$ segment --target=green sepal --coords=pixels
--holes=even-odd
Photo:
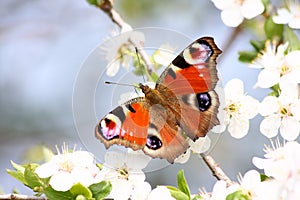
[[[285,37],[285,42],[286,40],[289,44],[290,50],[300,50],[300,41],[299,39],[293,30],[287,27],[286,27],[284,35]]]
[[[81,195],[88,199],[91,198],[92,198],[92,193],[88,188],[84,186],[80,183],[76,183],[78,184],[75,184],[71,187],[70,192],[74,197],[76,197],[80,195]]]
[[[168,188],[171,195],[171,196],[177,200],[190,200],[189,196],[187,195],[183,192],[177,188],[172,186],[165,186]]]
[[[98,6],[102,4],[103,2],[103,0],[85,0],[90,4],[96,6]]]
[[[27,181],[26,181],[24,176],[25,168],[24,166],[20,165],[17,164],[12,161],[11,162],[11,163],[13,167],[15,170],[6,169],[6,172],[11,176],[19,181],[25,185],[28,185]]]
[[[257,52],[262,52],[260,51],[264,50],[265,46],[265,42],[267,41],[264,40],[262,41],[250,40],[250,43],[252,46],[256,51]]]
[[[244,194],[241,190],[237,190],[239,191],[236,191],[228,195],[227,194],[226,200],[250,200],[249,196],[246,194]]]
[[[199,195],[197,195],[193,197],[192,200],[203,200],[204,198]]]
[[[188,186],[187,182],[184,176],[184,172],[185,171],[181,170],[177,173],[177,179],[178,189],[187,195],[190,200],[190,190]]]
[[[93,184],[88,187],[89,189],[92,193],[92,197],[96,199],[96,200],[100,200],[104,198],[109,195],[112,189],[112,186],[110,182],[108,181],[102,181],[99,183]]]
[[[74,200],[74,197],[70,191],[63,192],[61,191],[57,191],[53,189],[53,188],[49,186],[44,189],[44,193],[49,200]]]
[[[239,58],[238,58],[240,62],[249,63],[250,63],[257,57],[259,53],[254,51],[240,51],[239,54]]]
[[[43,180],[34,172],[35,170],[39,165],[37,164],[29,164],[25,167],[24,176],[24,177],[27,183],[27,186],[33,189],[35,190],[33,191],[38,191],[38,189],[36,188],[42,187],[44,184]]]
[[[265,20],[264,28],[267,38],[270,39],[274,40],[275,39],[280,40],[282,38],[284,29],[284,25],[282,24],[278,24],[274,23],[273,19],[270,17]]]
[[[260,174],[261,183],[262,182],[270,179],[270,177],[268,177],[268,176],[264,174]]]

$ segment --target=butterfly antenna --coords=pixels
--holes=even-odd
[[[142,66],[140,60],[138,50],[136,46],[135,49],[138,61],[139,65],[140,68]],[[144,73],[142,73],[143,80],[144,84],[146,81],[145,80]]]
[[[139,87],[136,85],[124,83],[119,83],[108,81],[103,82],[106,84],[112,84],[126,86],[130,86],[135,88],[135,89]]]

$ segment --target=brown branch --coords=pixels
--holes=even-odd
[[[45,197],[29,196],[28,195],[16,194],[15,194],[3,194],[5,195],[0,195],[0,200],[49,200]]]
[[[129,24],[124,21],[118,12],[113,9],[113,4],[112,0],[103,0],[98,6],[101,10],[107,14],[115,24],[119,26],[120,29],[125,28],[129,26]],[[153,70],[153,66],[148,56],[145,51],[141,48],[137,48],[137,50],[144,62],[146,66],[147,70],[150,75]],[[142,44],[137,44],[133,42],[135,41],[129,40],[130,43],[136,47],[140,47],[141,45]]]
[[[211,171],[213,176],[214,176],[218,179],[216,180],[222,180],[226,182],[228,186],[233,185],[234,183],[225,173],[221,168],[219,165],[211,156],[203,154],[200,154],[204,161]]]

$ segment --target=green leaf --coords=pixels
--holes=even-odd
[[[14,169],[23,173],[24,173],[25,169],[25,167],[21,165],[17,164],[12,161],[10,161]]]
[[[240,190],[235,192],[234,192],[228,195],[227,194],[226,200],[250,200],[249,196],[246,194],[245,194]]]
[[[277,84],[273,86],[272,85],[271,89],[272,91],[267,95],[272,96],[279,97],[281,90],[279,86],[279,84]]]
[[[37,187],[40,187],[44,185],[44,183],[42,179],[38,177],[38,175],[33,171],[39,166],[36,164],[28,164],[25,168],[24,177],[26,181],[28,186],[33,189]]]
[[[300,50],[300,41],[299,39],[293,30],[287,27],[285,31],[285,39],[288,43],[289,41],[289,46],[291,49],[292,50]]]
[[[48,187],[44,189],[44,192],[48,199],[51,200],[74,200],[74,198],[70,191],[63,192],[61,191],[57,191],[52,188],[52,187]]]
[[[192,200],[203,200],[203,197],[199,196],[201,195],[197,195],[193,197]]]
[[[89,186],[89,188],[92,193],[92,197],[96,199],[96,200],[100,200],[104,198],[110,194],[112,187],[111,183],[108,181],[102,181],[99,183],[93,184]]]
[[[262,4],[263,3],[265,8],[267,8],[270,3],[271,3],[270,0],[262,0]]]
[[[155,82],[157,82],[157,81],[159,77],[157,74],[158,73],[152,72],[151,75],[152,80]]]
[[[264,28],[266,35],[268,39],[273,39],[271,40],[275,39],[280,40],[282,38],[284,29],[284,25],[282,24],[278,24],[274,23],[272,18],[271,17],[265,20]]]
[[[74,184],[70,190],[71,194],[76,197],[79,195],[82,195],[87,198],[92,198],[92,193],[88,188],[84,186],[80,183],[76,183],[78,184]]]
[[[256,51],[257,52],[259,52],[265,48],[265,41],[262,41],[250,40],[250,43]]]
[[[246,63],[250,63],[258,56],[258,52],[250,51],[240,51],[239,54],[239,61],[242,62]]]
[[[88,3],[92,5],[97,6],[101,5],[103,2],[103,0],[87,0]]]
[[[21,171],[17,171],[6,169],[6,172],[11,176],[19,181],[25,185],[28,185],[27,181],[25,180],[24,173]]]
[[[172,197],[173,197],[177,200],[190,200],[190,197],[183,192],[178,189],[178,188],[171,186],[166,186],[169,190]]]
[[[182,170],[180,170],[177,175],[177,179],[178,189],[187,195],[189,198],[190,200],[190,190],[187,183],[185,178],[184,175],[184,171]]]

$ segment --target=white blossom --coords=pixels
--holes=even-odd
[[[156,63],[163,65],[161,66],[168,66],[173,60],[176,56],[174,53],[175,48],[168,44],[163,44],[165,45],[161,45],[155,52],[154,51],[153,58]]]
[[[261,0],[211,0],[218,9],[222,10],[221,14],[221,18],[225,25],[232,27],[236,27],[242,23],[244,19],[244,18],[249,19],[251,19],[263,13],[264,9],[264,6]]]
[[[160,199],[165,200],[174,200],[176,199],[172,197],[170,193],[168,188],[164,186],[157,186],[156,188],[151,191],[147,200],[156,200]]]
[[[95,163],[94,156],[90,153],[86,151],[79,151],[69,152],[67,147],[64,147],[61,154],[58,150],[58,155],[53,156],[50,161],[37,167],[35,171],[40,178],[46,178],[50,177],[50,181],[49,183],[54,190],[59,191],[68,191],[74,184],[79,183],[87,187],[93,183],[97,183],[101,181],[100,177],[98,175],[100,171],[98,167],[97,167]]]
[[[272,96],[268,96],[264,98],[260,105],[259,111],[261,115],[265,117],[262,121],[260,125],[260,130],[262,134],[269,138],[277,136],[279,130],[282,137],[287,140],[291,141],[296,139],[299,135],[300,131],[300,100],[298,97],[298,91],[294,88],[290,88],[290,90],[284,89],[281,93],[279,97]]]
[[[178,157],[173,161],[176,163],[180,163],[182,164],[187,162],[192,152],[193,153],[198,154],[206,152],[210,148],[211,142],[210,138],[206,135],[205,137],[201,137],[199,138],[195,141],[189,140],[190,147],[186,150],[186,152]]]
[[[274,42],[267,41],[265,49],[253,62],[249,67],[258,68],[262,69],[259,75],[258,74],[258,79],[256,85],[258,87],[265,88],[269,88],[279,83],[279,85],[290,83],[292,84],[296,84],[300,82],[299,78],[300,76],[300,64],[298,61],[300,54],[299,50],[289,52],[285,55],[288,45],[288,43],[278,45]]]
[[[243,82],[238,79],[231,79],[226,85],[224,89],[225,95],[225,100],[226,104],[224,109],[225,111],[225,121],[228,125],[228,130],[232,137],[238,138],[242,138],[248,133],[249,127],[249,119],[252,119],[258,112],[259,102],[252,97],[244,94],[244,89]]]
[[[266,153],[263,158],[254,157],[253,160],[254,165],[258,167],[259,169],[263,169],[265,174],[271,178],[257,185],[256,192],[258,198],[254,200],[271,199],[279,199],[277,200],[286,199],[291,200],[296,199],[300,199],[300,194],[299,190],[300,184],[300,154],[299,156],[300,148],[300,144],[294,141],[281,145],[277,139],[276,144],[272,143],[272,147],[266,147],[265,151]]]
[[[282,8],[278,9],[277,14],[278,15],[273,16],[273,21],[278,24],[288,24],[289,27],[295,29],[300,29],[300,5],[298,0],[290,0],[285,2],[287,2],[286,8]]]
[[[133,200],[140,200],[147,199],[148,195],[151,191],[151,187],[149,183],[145,181],[145,175],[142,169],[145,168],[151,159],[150,157],[139,151],[133,151],[128,149],[128,153],[120,151],[108,151],[105,155],[105,162],[101,171],[104,180],[110,181],[112,185],[112,190],[108,197],[117,200],[127,200],[130,198]]]
[[[107,76],[115,76],[121,66],[128,70],[131,60],[132,62],[132,57],[131,53],[135,53],[135,51],[134,47],[141,47],[144,42],[145,39],[143,33],[135,31],[132,31],[131,27],[124,26],[121,32],[121,34],[117,35],[114,36],[106,41],[101,47],[102,50],[105,55],[105,58],[108,62],[107,68],[106,72]]]

